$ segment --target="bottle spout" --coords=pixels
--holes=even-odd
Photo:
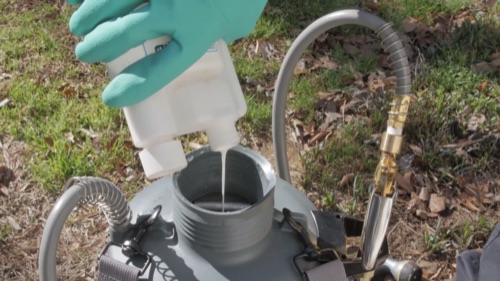
[[[376,264],[377,258],[385,238],[388,225],[390,219],[391,211],[394,199],[396,193],[391,197],[379,195],[373,190],[372,190],[369,202],[368,209],[365,219],[361,240],[362,262],[363,268],[368,271],[373,270]]]
[[[235,126],[235,121],[231,118],[222,118],[212,122],[209,128],[206,129],[208,140],[210,147],[214,151],[226,151],[236,146],[240,143],[240,136]]]

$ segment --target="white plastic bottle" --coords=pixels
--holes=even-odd
[[[156,178],[170,174],[184,168],[187,164],[182,145],[175,137],[197,131],[206,131],[209,144],[213,151],[224,151],[239,144],[240,137],[235,127],[236,120],[245,114],[247,107],[227,46],[223,40],[219,40],[193,65],[177,78],[155,94],[140,103],[123,109],[135,146],[143,148],[139,155],[147,178]],[[162,49],[168,41],[168,36],[147,41],[143,44],[132,49],[107,65],[109,75],[112,79],[127,66],[144,57]]]

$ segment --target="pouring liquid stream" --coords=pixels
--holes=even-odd
[[[226,162],[226,158],[227,150],[222,150],[224,151],[221,151],[222,172],[222,182],[221,186],[222,202],[222,206],[221,211],[224,212],[225,212],[225,186],[226,170],[225,166]]]

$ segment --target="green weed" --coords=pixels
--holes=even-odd
[[[1,13],[0,21],[9,27],[0,29],[0,38],[9,38],[1,42],[0,48],[4,53],[1,59],[0,72],[8,73],[12,78],[1,83],[8,89],[8,96],[0,93],[0,98],[8,98],[12,106],[7,106],[0,109],[0,132],[11,135],[16,139],[28,143],[31,155],[29,163],[30,178],[48,190],[57,192],[69,177],[88,175],[107,175],[112,174],[118,162],[134,162],[133,150],[117,147],[129,134],[124,126],[124,119],[119,110],[108,108],[99,99],[105,80],[102,66],[87,66],[76,61],[70,42],[75,40],[67,31],[68,10],[61,11],[48,4],[39,4],[36,9],[28,11],[20,16],[9,13]]]
[[[421,18],[428,21],[438,14],[452,14],[469,5],[475,1],[473,0],[445,0],[441,1],[423,0],[394,0],[390,1],[380,1],[380,6],[379,11],[382,17],[389,21],[393,22],[396,26],[400,25],[402,21],[408,17],[414,17]]]

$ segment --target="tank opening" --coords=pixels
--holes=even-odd
[[[242,210],[247,208],[251,206],[255,203],[242,196],[236,194],[226,193],[225,196],[224,208],[224,212],[230,212]],[[192,202],[195,205],[201,208],[206,209],[211,211],[222,212],[222,197],[221,193],[211,193],[206,195],[199,198]]]
[[[222,170],[221,153],[209,151],[193,158],[188,164],[186,168],[179,172],[177,182],[181,194],[190,202],[196,206],[211,211],[218,212],[222,212]],[[224,207],[224,213],[238,211],[251,207],[264,197],[263,184],[268,182],[255,161],[248,156],[236,150],[228,150],[226,158],[226,181]]]

